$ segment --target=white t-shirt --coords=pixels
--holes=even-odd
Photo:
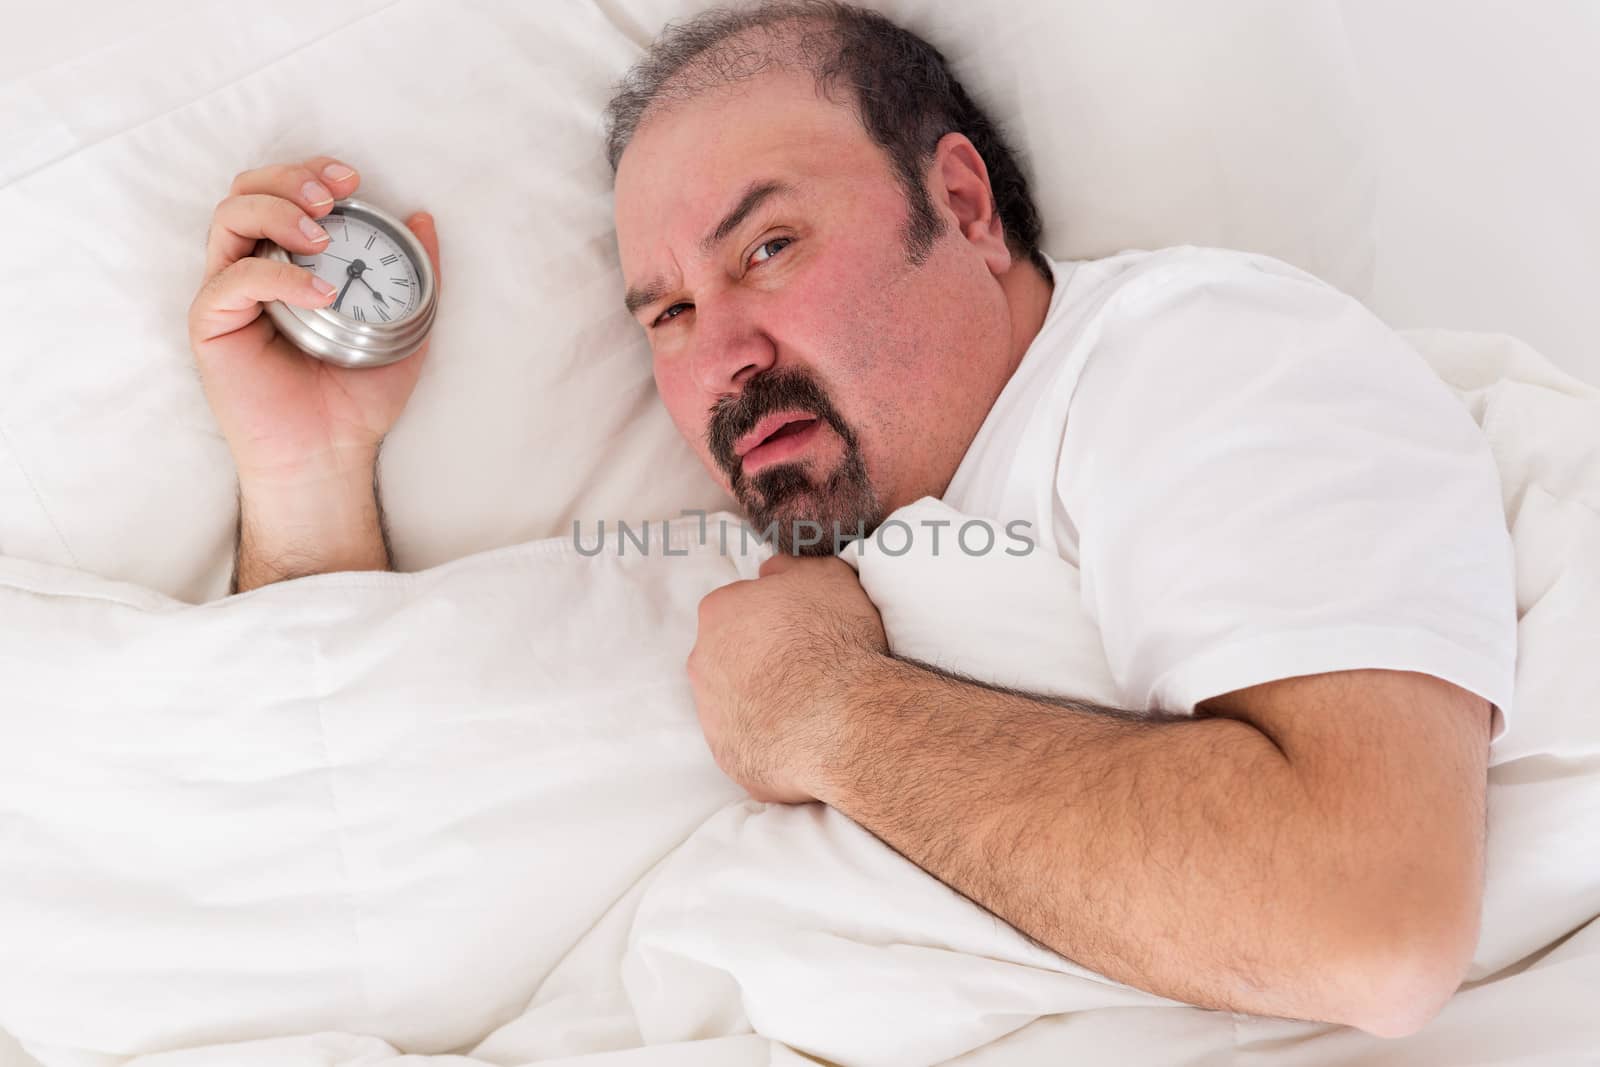
[[[1502,734],[1512,701],[1516,640],[1513,556],[1492,453],[1468,410],[1413,349],[1358,302],[1297,268],[1263,255],[1184,246],[1083,261],[1051,261],[1056,283],[1045,322],[971,444],[943,499],[961,512],[1002,522],[1028,518],[1040,546],[1080,567],[1083,606],[1100,630],[1110,668],[1129,709],[1188,713],[1209,697],[1281,678],[1361,668],[1425,672],[1483,696],[1494,705],[1493,737]]]

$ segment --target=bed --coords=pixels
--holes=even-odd
[[[42,27],[0,83],[0,320],[11,326],[0,360],[0,1032],[0,1065],[183,1067],[202,1064],[673,1065],[1113,1062],[1347,1064],[1592,1063],[1600,1040],[1600,715],[1600,391],[1514,337],[1434,328],[1403,332],[1483,427],[1498,460],[1519,575],[1518,725],[1492,751],[1490,856],[1483,936],[1465,987],[1422,1034],[1387,1043],[1345,1028],[1193,1009],[1117,984],[1039,949],[826,808],[750,802],[710,762],[682,673],[700,596],[760,565],[758,546],[721,552],[696,532],[733,516],[655,402],[643,340],[622,308],[598,118],[610,85],[684,0],[446,4],[353,0],[316,17],[173,0]],[[1003,24],[977,6],[906,0],[879,5],[936,41],[1025,149],[1054,257],[1076,259],[1183,243],[1274,254],[1379,307],[1400,282],[1379,269],[1382,159],[1339,3],[1025,3]],[[236,515],[232,467],[189,362],[183,317],[200,275],[206,219],[237,170],[321,151],[353,161],[374,201],[438,217],[446,281],[429,364],[385,451],[380,475],[399,572],[318,576],[226,598]],[[1026,638],[960,645],[929,603],[1040,576],[993,571],[998,559],[934,579],[910,558],[861,565],[897,649],[990,676],[1029,653]],[[648,522],[658,552],[581,554],[572,530]],[[1090,688],[1103,671],[1093,630],[1073,621],[1073,676]],[[389,104],[355,122],[345,102],[375,91]]]

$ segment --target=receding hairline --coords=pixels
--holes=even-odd
[[[993,208],[1004,224],[1007,246],[1029,258],[1041,275],[1050,276],[1047,261],[1039,249],[1043,226],[1026,171],[1001,126],[966,90],[937,46],[883,12],[850,0],[737,0],[739,7],[714,7],[667,25],[617,84],[605,111],[605,154],[614,176],[623,155],[646,122],[711,90],[737,96],[751,76],[781,65],[808,73],[818,98],[845,109],[886,156],[911,208],[904,235],[914,264],[924,260],[942,228],[927,189],[926,166],[941,135],[955,131],[967,137],[988,167]]]
[[[824,71],[826,61],[842,44],[839,25],[824,3],[809,4],[804,0],[778,0],[765,5],[773,10],[770,19],[754,22],[711,42],[653,87],[642,106],[619,123],[613,120],[607,134],[610,168],[616,172],[622,156],[648,122],[708,94],[737,92],[739,86],[762,74],[780,70],[811,77],[818,98],[845,107],[854,102],[835,100],[829,93]],[[615,136],[619,125],[625,130],[626,140],[619,144]],[[613,97],[613,104],[624,92]]]

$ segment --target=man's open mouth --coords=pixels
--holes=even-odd
[[[745,475],[752,474],[760,467],[791,458],[805,449],[821,425],[821,419],[809,413],[787,412],[775,414],[761,420],[753,430],[741,438],[735,449]]]
[[[760,421],[752,431],[741,437],[735,449],[735,454],[742,458],[755,449],[771,441],[800,432],[818,421],[816,416],[803,413],[787,412],[770,415]]]

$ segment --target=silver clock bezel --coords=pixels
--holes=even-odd
[[[431,329],[437,305],[437,285],[430,259],[418,238],[398,219],[369,202],[355,197],[336,201],[328,214],[342,214],[359,220],[385,233],[410,257],[418,277],[420,291],[415,309],[392,322],[368,323],[356,321],[326,307],[308,308],[292,306],[276,300],[267,302],[264,308],[278,330],[300,349],[317,358],[344,367],[375,367],[394,363],[416,352]],[[269,239],[261,239],[254,254],[262,259],[293,264],[291,253]]]

